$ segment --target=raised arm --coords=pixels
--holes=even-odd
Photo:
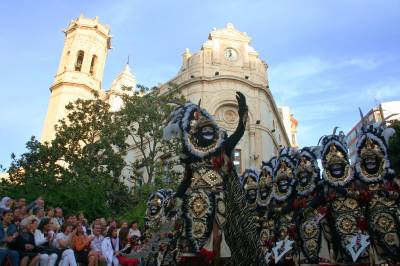
[[[240,92],[236,92],[236,99],[238,103],[238,109],[239,121],[236,129],[234,133],[230,136],[228,138],[225,144],[225,151],[228,156],[231,156],[233,150],[244,134],[248,116],[248,109],[245,96]]]

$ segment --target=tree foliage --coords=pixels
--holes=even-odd
[[[172,87],[162,94],[159,88],[150,89],[140,85],[137,90],[133,90],[124,96],[124,107],[118,112],[110,112],[110,105],[96,95],[92,100],[78,100],[66,106],[69,115],[56,125],[56,136],[50,143],[42,143],[33,137],[26,143],[27,151],[19,157],[12,155],[12,163],[8,170],[10,179],[2,181],[0,188],[2,193],[14,197],[24,197],[31,201],[41,195],[51,207],[61,206],[67,213],[82,211],[90,218],[109,216],[142,220],[149,195],[157,189],[164,187],[175,188],[178,182],[177,151],[180,147],[178,142],[163,140],[163,128],[171,112],[176,105],[185,102],[176,86]],[[142,178],[146,176],[145,183],[130,190],[126,185],[127,181],[134,182]],[[125,158],[128,150],[136,150],[134,161],[127,165]]]
[[[94,100],[79,100],[66,106],[68,113],[67,117],[56,126],[56,137],[51,143],[41,143],[33,137],[26,145],[28,151],[19,158],[13,156],[11,165],[8,171],[10,178],[2,183],[3,192],[16,197],[25,197],[30,200],[42,195],[51,206],[61,206],[68,212],[74,212],[82,210],[91,218],[102,216],[121,215],[132,201],[132,196],[127,187],[120,179],[122,171],[125,166],[123,157],[125,153],[126,146],[124,133],[114,114],[110,110],[110,106],[96,96]]]
[[[150,89],[139,85],[137,90],[133,92],[133,95],[124,97],[124,107],[121,111],[121,122],[128,138],[128,142],[131,149],[137,150],[139,154],[131,166],[134,181],[140,179],[146,176],[145,183],[154,183],[157,178],[166,178],[172,181],[176,180],[179,173],[176,168],[177,163],[176,158],[177,152],[180,148],[178,140],[172,140],[168,141],[163,139],[163,129],[171,112],[177,104],[183,104],[185,101],[177,87],[173,85],[166,91],[161,91],[161,89],[156,87]]]

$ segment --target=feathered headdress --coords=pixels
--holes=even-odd
[[[200,101],[197,105],[188,101],[185,105],[177,107],[171,114],[167,125],[164,129],[163,134],[164,139],[169,140],[173,138],[181,138],[186,149],[191,155],[199,158],[203,158],[213,153],[222,146],[226,137],[226,132],[220,128],[218,126],[211,114],[210,114],[204,109],[200,107]],[[218,131],[218,137],[212,147],[208,149],[200,149],[194,145],[191,140],[191,136],[198,127],[208,124],[211,125]]]
[[[357,140],[356,147],[357,151],[355,163],[355,169],[358,177],[360,177],[363,181],[368,182],[375,182],[385,177],[389,174],[390,176],[394,174],[393,170],[390,166],[390,162],[388,158],[388,146],[390,137],[395,133],[395,129],[386,127],[386,121],[379,123],[369,123],[365,118],[362,113],[361,109],[359,109],[362,123],[361,131],[357,132]],[[367,175],[361,168],[361,163],[362,157],[369,153],[373,153],[382,158],[381,165],[381,173],[376,176]]]
[[[250,186],[254,186],[254,188],[258,188],[257,187],[259,176],[259,174],[257,170],[252,168],[248,169],[246,169],[240,177],[240,181],[243,187],[246,189],[246,185],[253,184]],[[249,179],[251,179],[251,182],[249,182]]]

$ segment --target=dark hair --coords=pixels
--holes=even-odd
[[[107,237],[108,237],[112,238],[112,234],[115,229],[116,231],[116,227],[112,226],[111,225],[108,229],[106,236]]]
[[[138,224],[137,220],[133,220],[129,225],[130,228],[133,224]]]
[[[40,210],[45,210],[41,207],[35,207],[32,212],[35,216]]]
[[[1,216],[3,217],[7,214],[9,213],[13,214],[13,212],[10,208],[9,210],[3,209],[2,212]]]
[[[119,234],[118,235],[121,245],[124,246],[126,245],[128,241],[129,229],[127,228],[120,228]]]
[[[61,232],[63,232],[63,234],[68,226],[74,227],[73,226],[73,224],[69,222],[65,222],[62,226],[61,228]]]
[[[49,224],[51,220],[50,218],[44,217],[46,218],[42,218],[39,224],[38,229],[39,230],[42,232],[43,232],[45,226]]]

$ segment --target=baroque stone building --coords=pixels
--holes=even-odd
[[[235,129],[238,118],[236,108],[235,91],[240,91],[246,96],[249,108],[249,121],[246,132],[235,152],[235,164],[239,171],[243,171],[246,167],[259,167],[262,160],[266,160],[277,153],[280,146],[297,145],[290,140],[295,140],[297,121],[292,119],[292,115],[282,115],[275,102],[268,85],[267,64],[259,58],[259,54],[250,44],[251,39],[247,34],[236,29],[229,23],[224,29],[212,29],[207,40],[198,52],[191,54],[187,48],[183,55],[182,65],[178,74],[165,84],[172,82],[180,86],[185,97],[192,102],[202,101],[202,106],[215,116],[218,123],[230,133]],[[118,110],[122,103],[120,96],[122,92],[121,86],[136,86],[136,80],[127,64],[123,70],[114,81],[111,87],[107,92],[101,88],[104,67],[108,51],[111,47],[111,37],[109,27],[99,23],[97,17],[93,19],[82,16],[72,21],[64,31],[66,37],[60,63],[54,82],[50,87],[51,95],[41,140],[50,141],[55,136],[54,127],[58,120],[66,116],[65,105],[79,98],[86,99],[93,98],[91,91],[96,91],[102,98],[110,103],[112,110]],[[132,162],[138,153],[132,150],[128,152],[126,160]],[[165,90],[167,85],[160,87]]]

